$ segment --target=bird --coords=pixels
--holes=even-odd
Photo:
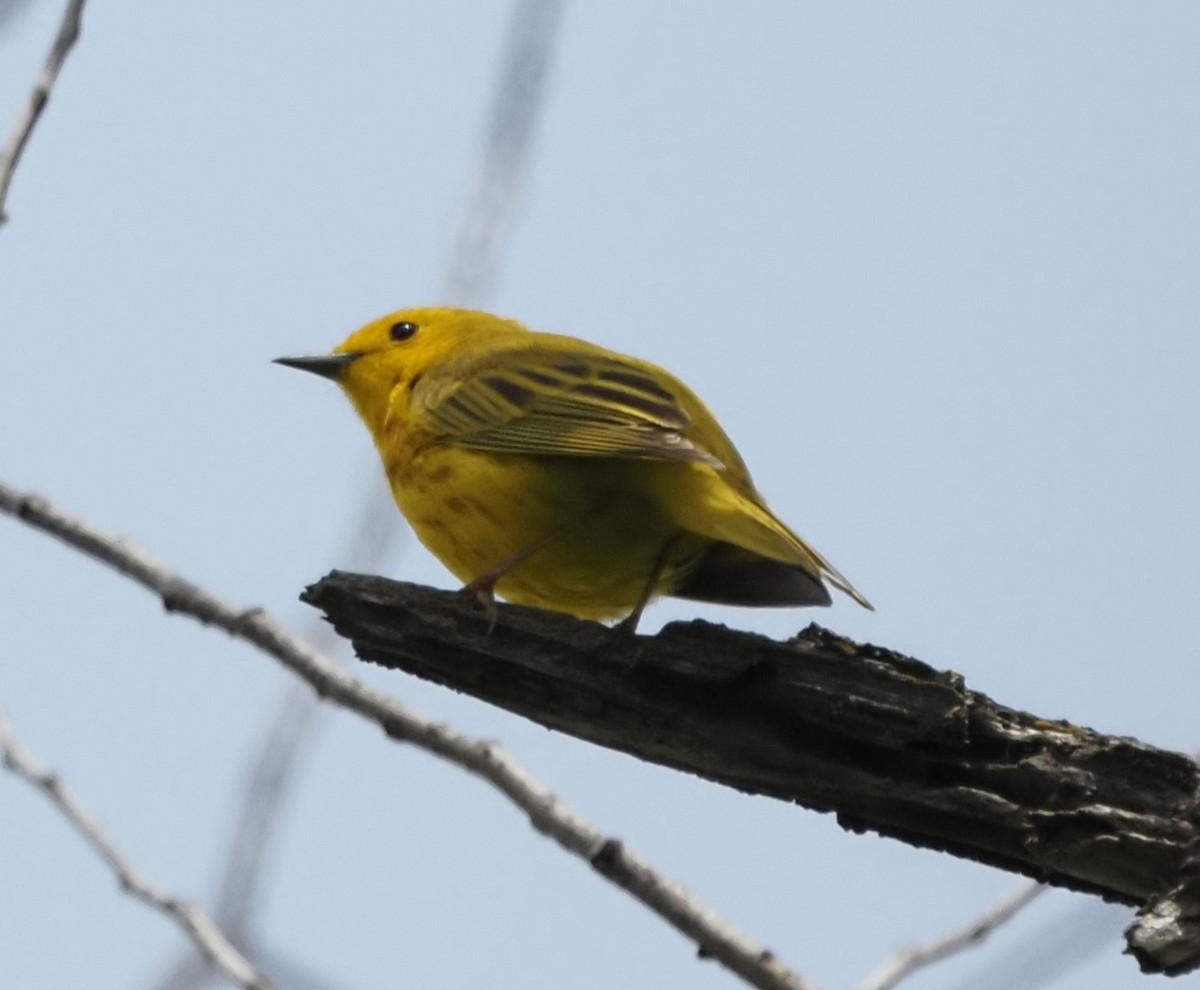
[[[747,466],[713,414],[685,383],[659,366],[571,337],[531,330],[519,322],[479,311],[442,306],[394,311],[363,326],[328,354],[277,358],[276,363],[333,380],[348,397],[374,440],[395,501],[421,542],[479,599],[495,624],[495,597],[587,619],[620,621],[620,628],[633,632],[648,602],[660,596],[740,606],[827,606],[832,602],[827,583],[869,610],[874,607],[831,563],[775,516],[755,487]]]

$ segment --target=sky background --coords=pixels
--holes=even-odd
[[[667,601],[650,609],[643,630],[696,615],[785,638],[812,620],[962,673],[970,686],[1010,706],[1187,751],[1200,747],[1194,622],[1200,579],[1200,388],[1200,5],[1092,3],[577,4],[567,7],[526,192],[489,309],[667,365],[708,401],[740,448],[770,504],[874,601],[873,615],[840,598],[831,611],[748,611]],[[508,20],[508,4],[376,2],[183,5],[92,1],[81,38],[13,185],[0,241],[0,477],[127,536],[208,588],[309,629],[312,617],[296,595],[332,566],[354,567],[344,550],[368,485],[383,485],[367,435],[336,388],[269,364],[278,355],[326,350],[371,317],[435,298],[471,181]],[[537,834],[492,789],[340,712],[323,720],[274,857],[259,931],[272,950],[347,987],[730,988],[740,984],[655,917]],[[29,529],[0,518],[0,702],[28,747],[65,774],[131,858],[170,891],[211,901],[247,760],[290,677],[265,656],[163,611],[147,593]],[[579,742],[396,673],[359,668],[358,675],[463,730],[499,741],[568,802],[662,868],[827,990],[851,987],[896,948],[964,922],[1019,881],[1004,873],[875,837],[843,834],[832,817],[742,794]],[[12,988],[143,987],[184,943],[168,922],[118,893],[108,873],[42,799],[14,778],[0,775],[0,960]],[[912,980],[914,989],[1028,985],[1011,958],[1061,959],[1066,946],[1025,942],[1094,902],[1056,891],[983,950]],[[59,21],[60,4],[38,0],[0,24],[0,129],[16,117]],[[1091,912],[1104,947],[1055,987],[1096,990],[1151,986],[1120,951],[1121,911]],[[454,581],[406,532],[383,572],[444,587]]]

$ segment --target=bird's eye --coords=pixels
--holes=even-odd
[[[389,332],[391,340],[395,342],[402,342],[411,338],[418,331],[418,325],[412,322],[406,321],[401,321],[392,325]]]

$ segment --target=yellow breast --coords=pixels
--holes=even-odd
[[[465,584],[536,548],[534,552],[498,581],[496,591],[511,602],[561,610],[597,620],[628,614],[645,588],[660,552],[680,532],[652,491],[646,491],[637,474],[650,466],[640,462],[539,457],[478,451],[439,443],[411,450],[394,450],[384,458],[395,500],[423,544]],[[693,562],[708,541],[692,537],[677,541],[658,584],[666,591]]]

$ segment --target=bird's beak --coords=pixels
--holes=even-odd
[[[328,355],[284,357],[275,359],[273,363],[309,372],[335,381],[339,380],[345,369],[362,355],[356,353],[337,353]]]

